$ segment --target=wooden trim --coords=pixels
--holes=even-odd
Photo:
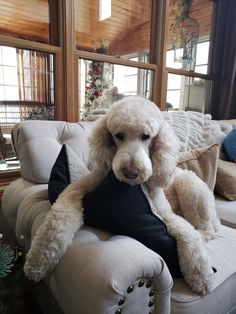
[[[60,46],[60,38],[59,34],[60,30],[59,25],[60,17],[59,19],[60,13],[60,1],[50,0],[48,1],[49,15],[49,40],[50,44],[58,46]]]
[[[207,80],[211,80],[212,78],[212,76],[208,74],[204,74],[192,71],[188,71],[183,69],[176,69],[167,67],[166,69],[168,73],[173,74],[181,75],[190,77],[194,77],[201,78]]]
[[[63,73],[63,83],[62,88],[64,92],[64,98],[65,116],[65,120],[71,122],[75,122],[79,120],[78,104],[75,101],[75,84],[74,80],[75,76],[75,71],[74,67],[75,63],[75,46],[74,11],[74,0],[62,0],[62,4],[60,8],[61,12],[60,11],[61,35],[60,41],[62,44]]]
[[[139,62],[126,59],[123,59],[108,55],[101,54],[90,52],[89,52],[78,50],[77,49],[75,53],[78,58],[89,60],[101,61],[113,64],[115,64],[127,66],[134,67],[142,69],[146,69],[154,71],[156,71],[157,67],[155,64],[152,64],[143,62]]]
[[[61,87],[62,85],[63,87],[62,74],[62,51],[61,51],[56,54],[55,55],[54,59],[55,63],[55,74],[54,78],[55,82],[55,101],[56,105],[55,110],[56,108],[55,117],[58,120],[64,120],[66,115],[65,113],[65,109],[63,99],[63,91]]]
[[[36,42],[31,41],[18,38],[5,36],[6,35],[0,35],[0,44],[9,46],[23,49],[36,50],[41,52],[56,53],[60,51],[61,49],[62,48],[58,47],[55,46],[42,43]]]
[[[78,60],[75,56],[74,61],[74,86],[75,90],[74,95],[74,103],[78,105],[76,105],[77,114],[78,116],[77,121],[80,121],[81,119],[80,109],[81,107],[79,99],[79,58]]]
[[[150,56],[150,61],[158,66],[156,77],[153,81],[153,101],[158,104],[162,110],[166,110],[166,89],[167,85],[166,62],[167,33],[168,31],[168,18],[169,0],[152,0],[152,14],[151,33]]]

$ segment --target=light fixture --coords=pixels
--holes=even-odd
[[[111,0],[99,0],[99,21],[102,21],[110,17],[111,17]]]
[[[189,10],[192,1],[183,0],[183,6],[182,13],[177,19],[176,23],[172,27],[171,31],[172,35],[172,40],[174,51],[174,61],[186,63],[190,64],[191,69],[196,60],[196,50],[199,34],[199,23],[194,19],[188,16]]]

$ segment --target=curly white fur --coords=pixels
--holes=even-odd
[[[155,104],[140,97],[128,97],[119,101],[110,107],[105,117],[101,118],[96,126],[90,139],[91,155],[94,165],[92,172],[80,181],[72,184],[64,190],[48,214],[44,222],[37,231],[28,254],[24,270],[27,277],[36,281],[42,278],[53,269],[72,242],[75,233],[81,226],[83,222],[83,209],[81,201],[84,195],[101,182],[108,172],[112,168],[118,179],[129,184],[145,184],[155,206],[167,225],[168,231],[176,240],[181,270],[187,283],[196,292],[204,294],[210,291],[212,287],[213,273],[210,259],[206,252],[203,239],[207,240],[213,237],[220,222],[215,213],[213,195],[204,183],[192,172],[177,170],[176,165],[178,158],[178,149],[176,137],[170,127],[163,118],[161,113]],[[164,188],[171,186],[166,192],[167,198],[164,193]]]

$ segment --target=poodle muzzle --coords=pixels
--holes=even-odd
[[[152,164],[148,154],[148,151],[144,148],[137,144],[133,144],[129,143],[130,144],[124,146],[117,151],[113,159],[112,164],[112,168],[117,178],[121,181],[127,183],[131,185],[141,184],[148,180],[148,179],[152,174]]]

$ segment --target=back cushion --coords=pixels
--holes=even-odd
[[[48,183],[51,170],[60,151],[63,143],[69,145],[87,167],[90,168],[89,153],[89,147],[87,139],[94,124],[94,122],[75,123],[69,123],[61,121],[25,121],[20,124],[19,133],[16,146],[18,155],[21,163],[21,174],[24,179],[37,183]]]

